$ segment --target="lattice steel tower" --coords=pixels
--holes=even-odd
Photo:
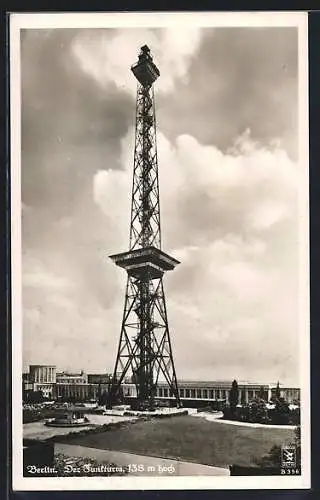
[[[136,128],[130,230],[130,251],[110,256],[117,266],[124,268],[128,273],[124,310],[117,356],[110,391],[109,405],[120,392],[121,383],[130,376],[136,387],[138,401],[143,404],[152,407],[158,383],[161,379],[168,384],[170,393],[175,399],[177,406],[181,406],[171,346],[162,278],[165,271],[172,270],[179,262],[161,250],[160,206],[157,156],[155,106],[153,84],[160,75],[151,55],[148,46],[144,45],[141,49],[137,63],[130,68],[138,81],[136,105]]]

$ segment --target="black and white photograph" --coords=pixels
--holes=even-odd
[[[10,19],[12,315],[12,418],[13,488],[17,490],[170,489],[281,489],[310,487],[309,356],[308,53],[306,13],[194,13],[12,14]]]

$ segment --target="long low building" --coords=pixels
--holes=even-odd
[[[103,394],[108,392],[109,384],[95,384],[81,383],[73,384],[57,383],[53,389],[53,399],[71,399],[77,401],[83,401],[98,400]]]
[[[228,401],[231,387],[233,381],[184,381],[182,380],[178,382],[179,392],[179,396],[182,402],[187,404],[191,402],[206,403],[223,402]],[[258,397],[262,397],[264,400],[269,401],[276,395],[277,384],[261,384],[246,382],[238,382],[239,398],[239,403],[246,404]],[[280,385],[280,396],[290,403],[300,401],[300,388],[286,387]],[[174,398],[169,391],[168,385],[164,383],[159,383],[156,394],[156,398],[165,400]],[[123,384],[124,396],[130,398],[136,398],[136,387],[132,384]]]
[[[231,385],[230,381],[221,382],[187,381],[181,381],[179,384],[179,393],[181,400],[185,406],[192,405],[197,405],[202,406],[208,404],[228,402]],[[54,399],[66,399],[71,398],[79,401],[92,400],[97,400],[103,393],[108,392],[109,384],[66,384],[56,383],[54,389]],[[248,383],[243,382],[238,384],[239,394],[239,403],[246,404],[253,400],[259,396],[269,402],[275,394],[276,390],[276,386]],[[300,388],[280,387],[280,396],[290,403],[300,401]],[[174,400],[169,391],[169,387],[164,383],[159,383],[155,397],[160,400]],[[124,398],[128,400],[136,398],[136,388],[134,384],[126,383],[122,385]]]
[[[29,373],[23,374],[24,393],[31,390],[36,391],[41,391],[45,397],[53,399],[71,399],[78,401],[98,400],[103,394],[108,392],[111,375],[106,373],[100,374],[90,374],[86,375],[83,371],[79,373],[57,372],[55,366],[31,365]],[[232,381],[196,381],[178,380],[179,394],[183,405],[203,406],[207,404],[211,405],[228,402]],[[259,396],[269,402],[276,394],[277,384],[263,384],[239,381],[238,385],[239,395],[239,403],[246,404]],[[290,403],[300,401],[300,388],[284,386],[280,384],[280,396]],[[160,400],[167,401],[174,400],[166,383],[159,382],[155,397]],[[124,399],[129,400],[136,397],[136,387],[127,378],[122,386]]]

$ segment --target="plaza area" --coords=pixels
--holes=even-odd
[[[156,419],[128,421],[116,428],[112,427],[97,433],[92,433],[65,436],[62,443],[95,449],[111,450],[148,456],[158,457],[226,468],[233,464],[240,464],[244,466],[254,466],[264,455],[268,454],[273,445],[283,445],[294,441],[294,430],[286,428],[256,428],[237,425],[225,425],[218,421],[209,421],[189,415],[185,415],[164,419]]]

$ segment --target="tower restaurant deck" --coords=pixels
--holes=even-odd
[[[143,248],[109,256],[116,265],[125,269],[130,276],[140,279],[144,276],[150,279],[161,278],[165,271],[173,270],[180,262],[159,249],[152,246]]]

